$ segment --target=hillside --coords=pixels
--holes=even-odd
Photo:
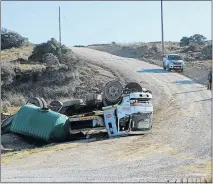
[[[125,57],[141,59],[141,60],[145,59],[154,60],[152,61],[158,60],[162,60],[161,51],[161,46],[162,48],[161,42],[139,43],[141,42],[137,43],[123,44],[112,43],[110,44],[100,44],[88,45],[88,47],[94,49],[107,52],[118,56]],[[211,48],[211,43],[212,42],[208,41],[203,44],[204,45],[193,44],[186,46],[181,47],[179,42],[165,42],[165,53],[177,53],[181,55],[186,62],[186,64],[192,64],[198,62],[196,61],[201,61],[204,63],[209,61],[212,59],[211,56],[212,55]]]
[[[211,41],[204,41],[203,43],[199,43],[193,42],[188,45],[180,46],[182,42],[165,42],[165,53],[173,53],[180,54],[183,58],[185,62],[186,66],[184,73],[187,76],[197,80],[198,83],[206,84],[207,80],[207,75],[212,65],[212,46]],[[141,43],[143,42],[124,44],[112,42],[111,44],[97,44],[89,45],[86,47],[93,49],[101,51],[107,52],[114,55],[123,57],[134,58],[148,62],[157,65],[162,66],[161,42],[159,42]]]
[[[4,112],[12,112],[16,111],[18,107],[22,105],[31,97],[41,97],[48,101],[55,100],[62,100],[76,98],[84,98],[85,94],[93,92],[99,92],[104,83],[116,77],[112,72],[108,71],[100,66],[88,64],[86,60],[78,57],[72,50],[63,45],[60,47],[56,40],[52,38],[46,42],[36,45],[28,42],[28,39],[23,37],[19,34],[5,29],[2,34],[2,45],[1,58],[2,70],[1,74],[2,80],[2,91],[1,100],[3,105],[2,107]],[[183,46],[178,42],[165,42],[165,53],[180,53],[186,62],[186,67],[184,74],[195,79],[199,82],[205,84],[207,81],[207,75],[208,71],[211,67],[211,44],[208,40],[202,43],[193,43]],[[98,50],[103,51],[119,56],[131,58],[136,58],[154,64],[161,65],[162,56],[161,55],[161,42],[122,44],[113,42],[110,44],[96,44],[87,46],[87,47]],[[62,55],[59,54],[59,50],[63,51]]]
[[[77,98],[84,98],[85,94],[93,92],[99,92],[103,85],[114,77],[112,73],[98,66],[87,63],[87,61],[79,58],[71,49],[63,45],[61,47],[61,53],[60,55],[56,52],[58,48],[60,49],[59,43],[53,39],[51,39],[46,42],[36,45],[26,43],[15,46],[16,41],[12,40],[3,40],[3,48],[1,52],[1,79],[2,77],[1,91],[2,111],[5,112],[14,113],[21,106],[25,104],[30,97],[42,97],[48,102],[55,100],[61,100]],[[22,37],[17,33],[15,33],[18,38]],[[11,46],[7,43],[14,43]]]

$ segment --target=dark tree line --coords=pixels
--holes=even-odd
[[[180,41],[180,46],[187,46],[191,44],[198,44],[200,45],[204,43],[207,39],[205,36],[198,34],[194,34],[193,36],[187,37],[182,37],[182,39]]]

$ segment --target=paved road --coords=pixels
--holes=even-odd
[[[179,179],[190,177],[196,178],[207,177],[211,172],[211,92],[206,90],[205,86],[195,83],[188,78],[177,73],[167,72],[158,67],[139,60],[114,56],[103,52],[85,48],[73,48],[74,52],[93,63],[112,70],[120,76],[121,81],[132,81],[141,82],[141,85],[153,91],[153,102],[155,106],[155,116],[152,133],[147,135],[121,138],[88,143],[77,144],[71,148],[64,149],[56,152],[50,151],[34,154],[23,159],[16,160],[16,161],[7,165],[2,164],[2,181],[12,182],[13,181],[23,181],[28,182],[33,181],[66,182],[70,181],[75,182],[99,182],[103,181],[112,182],[156,182]]]

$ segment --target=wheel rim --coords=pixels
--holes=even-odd
[[[111,102],[115,102],[119,101],[120,97],[121,97],[123,88],[121,84],[119,83],[121,82],[115,81],[110,81],[112,82],[108,82],[105,86],[103,92],[104,90],[103,95],[107,100],[107,101]]]

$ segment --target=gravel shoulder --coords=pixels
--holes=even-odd
[[[155,115],[152,133],[147,135],[126,137],[93,142],[89,143],[70,143],[70,145],[75,144],[72,148],[68,147],[57,151],[52,150],[44,151],[38,154],[29,155],[24,158],[19,159],[7,164],[2,162],[2,182],[11,182],[15,181],[24,182],[63,182],[149,182],[162,182],[191,178],[205,178],[211,176],[211,92],[207,90],[205,86],[197,83],[191,79],[177,73],[164,71],[161,67],[134,59],[118,57],[104,52],[85,48],[72,48],[74,52],[84,59],[90,60],[91,64],[100,66],[114,72],[122,81],[134,81],[149,89],[153,92],[153,103],[155,107]]]

